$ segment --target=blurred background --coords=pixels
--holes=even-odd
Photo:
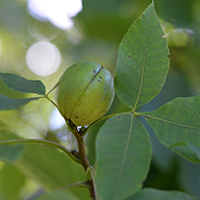
[[[28,79],[41,80],[45,85],[48,92],[55,84],[65,69],[74,63],[81,60],[95,61],[108,68],[114,76],[119,44],[130,25],[138,18],[151,2],[151,0],[62,0],[0,0],[0,71],[17,74]],[[158,96],[140,109],[147,111],[152,110],[177,97],[200,95],[200,0],[155,0],[155,8],[161,22],[170,50],[171,65],[166,83]],[[13,150],[18,150],[19,155],[13,158],[9,152],[11,148],[1,147],[6,149],[9,160],[2,159],[0,153],[0,199],[7,200],[16,200],[21,199],[30,200],[47,191],[54,191],[58,188],[75,181],[84,180],[84,173],[82,169],[57,150],[39,145],[14,145]],[[76,144],[73,137],[68,131],[63,120],[52,104],[45,99],[32,102],[16,111],[5,111],[0,113],[0,140],[23,138],[45,139],[60,142],[71,149],[76,149]],[[144,122],[150,133],[154,153],[149,175],[143,186],[167,190],[179,190],[200,197],[200,164],[193,164],[179,157],[159,143],[150,127]],[[95,138],[98,130],[104,121],[92,127],[86,138],[88,156],[91,164],[95,164]],[[12,98],[24,98],[24,94],[10,90],[0,80],[0,93]],[[110,113],[122,112],[127,110],[116,97],[114,103],[109,112]],[[83,189],[73,189],[69,191],[82,199],[90,199],[87,191]],[[49,96],[54,100],[54,93]]]

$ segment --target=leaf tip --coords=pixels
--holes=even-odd
[[[152,5],[155,10],[155,7],[154,0],[152,0]]]

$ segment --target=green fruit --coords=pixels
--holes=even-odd
[[[56,101],[60,111],[63,116],[67,119],[72,121],[75,125],[80,126],[87,125],[92,123],[100,118],[107,112],[111,105],[113,101],[114,97],[114,93],[113,78],[110,72],[99,64],[95,62],[78,62],[70,67],[64,72],[59,81],[57,85],[56,94]]]

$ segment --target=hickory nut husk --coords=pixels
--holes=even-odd
[[[99,64],[95,62],[79,62],[66,69],[66,70],[61,77],[57,85],[56,94],[55,96],[58,108],[65,119],[70,120],[77,126],[89,125],[103,116],[109,109],[113,101],[115,93],[114,89],[113,78],[111,74],[108,69],[104,68]]]

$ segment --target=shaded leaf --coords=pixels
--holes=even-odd
[[[21,157],[24,151],[24,145],[22,144],[17,144],[13,145],[4,145],[0,146],[0,160],[6,161],[13,162],[19,158],[20,157]],[[8,140],[12,138],[14,138],[18,139],[17,135],[8,130],[1,130],[0,133],[0,141]]]
[[[24,148],[24,145],[22,144],[19,144],[15,145],[4,145],[0,146],[0,160],[6,161],[13,162],[19,158],[21,156],[22,156]]]
[[[40,97],[31,98],[17,99],[10,98],[0,94],[0,111],[7,110],[11,110],[19,108],[23,106],[32,101],[40,99]]]
[[[149,188],[145,188],[141,190],[141,191],[126,199],[123,200],[148,200],[146,199],[153,200],[199,200],[199,198],[192,197],[188,195],[178,191],[166,191],[158,190]]]
[[[28,80],[15,74],[7,73],[0,73],[0,77],[2,80],[7,86],[8,87],[14,90],[19,92],[30,93],[35,93],[41,95],[45,95],[45,87],[43,83],[41,81],[37,80]]]
[[[188,145],[189,149],[191,149],[196,155],[199,160],[200,163],[200,148],[197,148],[196,146],[189,144]]]
[[[169,60],[167,56],[169,55],[169,51],[167,46],[166,39],[162,38],[163,32],[157,16],[154,9],[154,4],[152,3],[145,11],[133,24],[129,29],[122,41],[119,48],[117,64],[115,80],[115,85],[116,93],[121,101],[130,108],[134,110],[138,108],[138,107],[147,103],[159,93],[163,86],[165,81],[169,66]]]
[[[189,149],[187,144],[191,144],[199,148],[200,148],[200,106],[199,108],[200,102],[200,95],[195,97],[181,98],[177,98],[168,103],[153,111],[144,113],[146,119],[152,127],[161,143],[173,150],[187,159],[194,162],[200,162],[196,155],[190,147]]]
[[[151,156],[152,151],[149,136],[147,132],[141,123],[137,120],[133,114],[120,114],[109,119],[105,124],[100,130],[98,134],[96,143],[97,161],[96,178],[96,182],[97,190],[101,199],[106,200],[120,200],[131,195],[140,189],[145,178],[148,172]]]

